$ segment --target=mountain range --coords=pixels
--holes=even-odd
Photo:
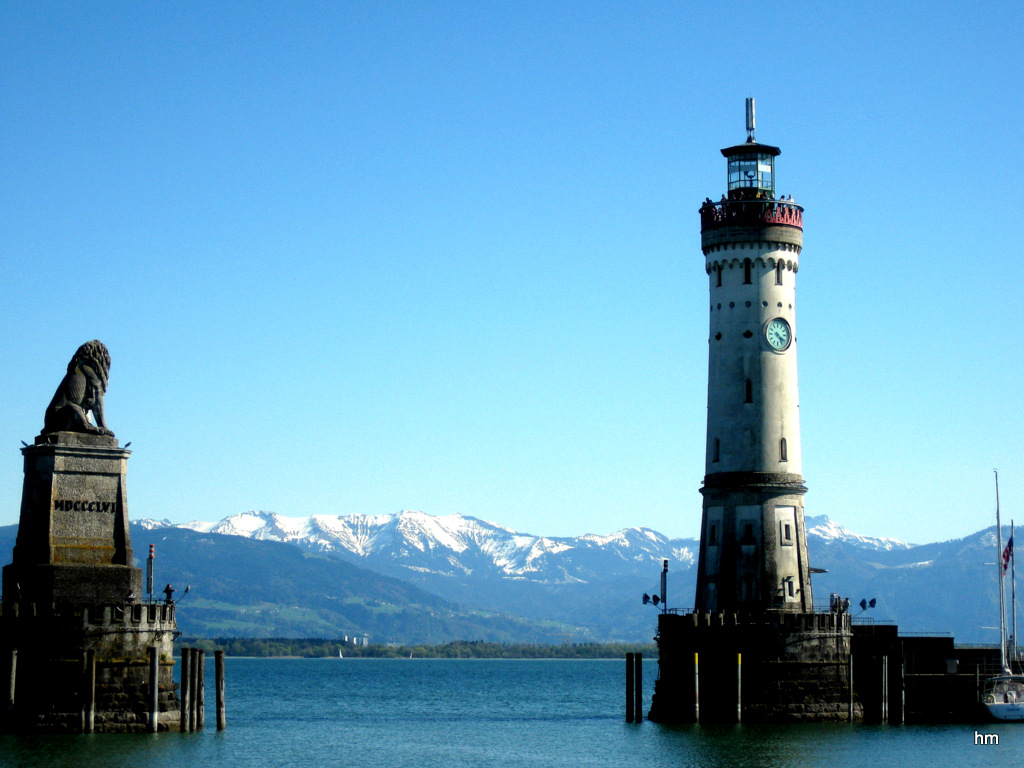
[[[136,552],[144,552],[143,543],[158,543],[160,580],[192,585],[190,607],[186,601],[178,614],[184,630],[197,634],[338,636],[369,634],[374,641],[431,642],[448,639],[513,640],[523,642],[594,641],[648,641],[656,629],[655,608],[641,604],[641,594],[658,591],[662,560],[669,560],[669,608],[689,609],[695,589],[697,539],[671,539],[649,528],[630,528],[604,536],[547,537],[524,534],[484,520],[457,515],[435,516],[411,510],[387,515],[317,515],[293,518],[269,512],[245,512],[218,521],[177,524],[146,519],[131,525]],[[850,597],[856,607],[861,599],[876,599],[876,606],[857,617],[859,621],[896,622],[903,632],[952,633],[960,643],[995,642],[999,634],[987,628],[998,623],[994,527],[957,540],[921,545],[852,533],[825,516],[806,518],[811,565],[828,572],[813,575],[817,603],[826,605],[830,592]]]

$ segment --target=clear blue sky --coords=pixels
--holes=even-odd
[[[0,347],[6,368],[0,427],[0,525],[17,522],[22,478],[20,439],[31,443],[71,353],[86,339],[104,340],[113,358],[106,416],[121,442],[132,441],[128,478],[130,517],[212,520],[253,508],[289,515],[395,512],[403,508],[478,516],[535,535],[570,535],[644,525],[678,537],[699,533],[706,411],[707,293],[696,208],[725,191],[724,147],[744,140],[743,98],[757,97],[758,140],[780,146],[778,189],[806,207],[797,307],[806,508],[863,533],[923,541],[960,536],[992,523],[992,467],[1000,467],[1004,514],[1024,519],[1021,189],[1013,173],[1024,166],[1021,4],[809,3],[582,2],[350,3],[6,3],[0,6],[0,154]]]

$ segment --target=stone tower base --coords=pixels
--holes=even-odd
[[[660,614],[658,627],[659,673],[649,719],[659,722],[805,722],[848,721],[862,719],[861,705],[852,699],[850,669],[851,631],[849,614],[767,612],[748,616],[718,613]]]
[[[174,663],[172,642],[176,627],[173,605],[149,604],[90,606],[40,606],[29,604],[7,604],[0,619],[3,643],[1,668],[11,688],[2,722],[6,731],[77,732],[146,732],[154,729],[162,731],[179,730],[179,702],[173,676]],[[154,698],[154,652],[156,661]]]

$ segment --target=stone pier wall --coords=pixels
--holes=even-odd
[[[91,728],[96,732],[146,732],[149,728],[152,701],[150,647],[156,647],[158,662],[158,725],[160,730],[179,730],[179,707],[177,687],[174,681],[173,639],[176,632],[175,606],[156,603],[147,604],[99,605],[8,603],[0,616],[0,657],[9,682],[12,660],[15,668],[13,708],[3,721],[6,729],[58,732],[81,732],[89,695],[88,652],[92,650],[95,660],[94,714]]]
[[[659,618],[659,673],[649,718],[661,722],[789,722],[850,721],[851,695],[849,668],[851,633],[849,615],[834,613],[763,613],[747,616],[731,613],[662,614]],[[857,701],[853,705],[853,719],[860,719],[862,712]]]

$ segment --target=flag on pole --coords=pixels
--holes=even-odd
[[[1006,570],[1013,555],[1013,537],[1012,534],[1003,552],[1002,557],[1003,573],[1005,574]]]

